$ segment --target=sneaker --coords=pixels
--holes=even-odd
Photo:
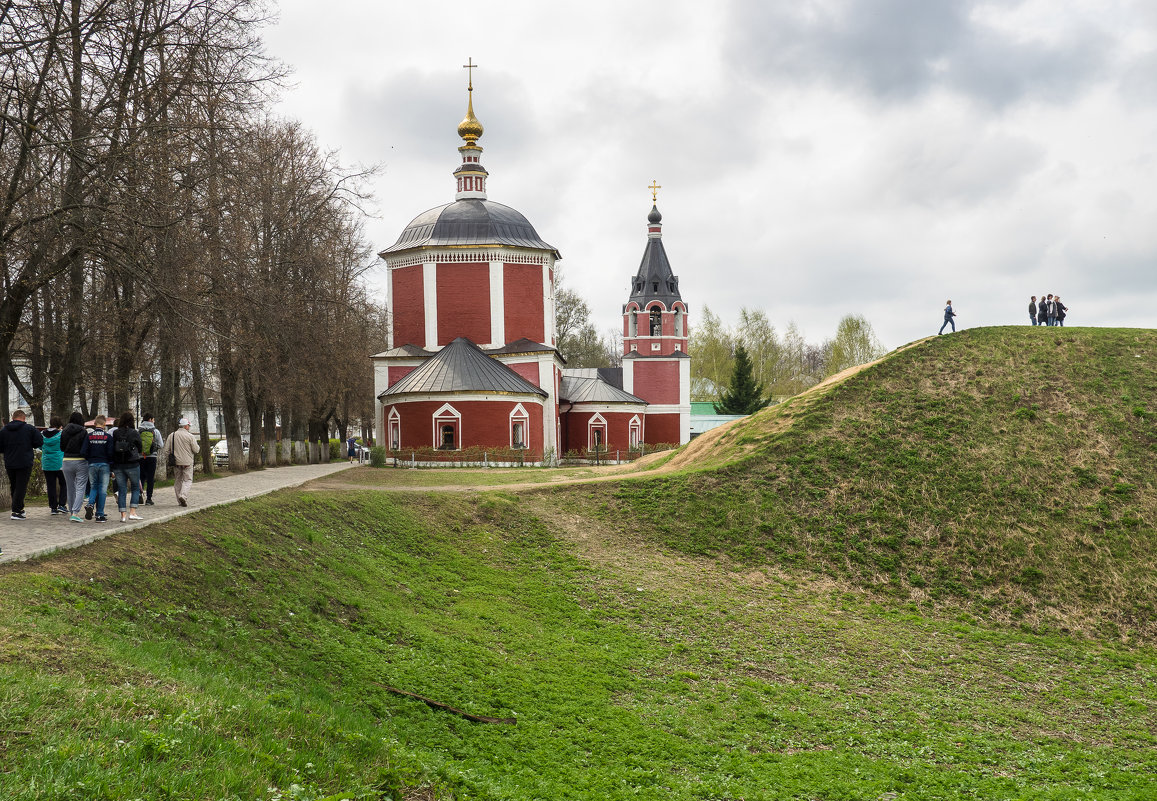
[[[93,519],[94,513],[94,507],[90,504],[86,504],[84,508],[85,512],[85,519],[89,520]]]
[[[127,521],[127,517],[123,512],[121,515],[120,522],[122,523],[126,523]]]
[[[134,514],[130,514],[128,517],[129,520],[143,520],[144,518],[138,515]]]
[[[145,504],[147,506],[151,506],[155,505],[152,499],[150,499],[152,498],[146,499]]]
[[[52,508],[50,512],[51,515],[58,515],[61,513],[59,509],[60,508]]]
[[[188,506],[187,501],[183,498],[178,498],[178,504],[182,507],[186,507]]]
[[[78,515],[70,515],[70,522],[75,522],[79,523],[83,522],[83,518]]]
[[[97,515],[95,519],[97,523],[102,523],[107,522],[107,516],[105,515]]]
[[[14,512],[10,515],[12,520],[26,520],[26,515],[22,512]]]
[[[60,513],[63,514],[69,514],[69,510],[67,506],[62,505],[58,507]]]

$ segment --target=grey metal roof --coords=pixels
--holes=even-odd
[[[678,278],[673,273],[661,237],[648,237],[640,268],[632,281],[632,291],[628,302],[635,301],[642,309],[653,300],[660,300],[668,310],[675,301],[681,301],[678,284]],[[650,224],[658,225],[661,218],[656,206],[647,217]]]
[[[646,401],[609,384],[597,377],[585,377],[573,375],[568,371],[564,371],[560,388],[560,394],[563,399],[573,404],[582,403],[624,403],[640,405],[647,405]]]
[[[515,341],[496,348],[490,348],[484,349],[484,352],[490,355],[502,355],[547,352],[557,351],[554,347],[541,343],[536,342],[524,337]]]
[[[622,367],[592,367],[590,368],[564,368],[564,376],[598,379],[618,389],[623,389]]]
[[[414,248],[435,246],[490,245],[505,245],[552,251],[556,258],[561,258],[556,248],[542,240],[528,220],[519,212],[507,206],[489,200],[473,199],[462,199],[424,212],[416,217],[408,224],[394,244],[380,252],[381,256]]]
[[[447,393],[484,393],[546,396],[546,392],[528,381],[508,367],[488,356],[470,340],[460,337],[453,341],[378,396],[382,398],[408,394]]]
[[[427,357],[433,354],[432,352],[411,344],[406,344],[374,355],[370,358],[384,358]]]

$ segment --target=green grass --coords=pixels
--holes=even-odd
[[[1157,336],[1148,331],[1009,329],[967,331],[903,351],[842,383],[765,411],[736,427],[698,469],[612,482],[478,493],[389,493],[382,486],[474,486],[565,475],[537,469],[444,472],[356,469],[343,474],[365,491],[288,491],[133,531],[77,550],[0,569],[0,799],[19,801],[425,799],[1150,799],[1157,770],[1157,656],[1153,623]],[[481,724],[388,692],[385,684],[480,715],[517,718],[516,726]]]
[[[532,467],[510,468],[428,468],[416,469],[387,467],[383,468],[357,467],[344,471],[334,480],[367,487],[390,489],[435,487],[465,487],[482,486],[495,487],[512,484],[548,484],[577,479],[596,478],[612,474],[617,470],[626,470],[627,466],[611,466],[600,467],[578,467],[551,469]]]
[[[972,612],[1026,625],[1117,636],[1157,636],[1157,415],[1157,333],[1147,330],[1021,328],[973,329],[903,351],[835,386],[763,411],[730,431],[711,458],[724,465],[641,480],[560,489],[557,502],[575,511],[592,510],[624,531],[650,531],[652,542],[690,554],[725,553],[738,560],[827,575],[890,598],[963,604]]]
[[[1152,648],[1029,633],[968,618],[940,619],[908,604],[884,605],[835,585],[650,549],[595,527],[555,528],[506,495],[420,497],[369,492],[326,495],[288,492],[143,530],[0,573],[0,797],[7,799],[218,799],[295,798],[617,799],[928,798],[1148,798],[1157,765],[1157,655]],[[482,715],[518,717],[517,726],[480,725],[382,690],[384,683]]]

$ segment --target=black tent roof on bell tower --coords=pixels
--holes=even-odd
[[[676,301],[682,302],[678,284],[678,277],[673,274],[661,237],[661,224],[662,216],[655,205],[648,215],[648,239],[639,269],[632,282],[631,292],[628,302],[635,302],[644,310],[649,302],[659,300],[668,311]]]

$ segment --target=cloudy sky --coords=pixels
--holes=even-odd
[[[812,342],[830,337],[843,314],[864,313],[889,349],[937,330],[945,298],[952,297],[962,326],[1021,324],[1029,294],[1059,293],[1070,308],[1069,324],[1151,326],[1157,323],[1157,4],[1150,0],[1035,0],[989,3],[952,0],[798,0],[518,2],[281,0],[278,22],[266,32],[268,51],[295,70],[280,111],[300,119],[348,164],[381,164],[374,186],[377,214],[365,227],[375,250],[389,245],[417,213],[453,200],[458,124],[466,108],[466,58],[476,62],[474,105],[482,124],[489,199],[517,208],[561,254],[565,282],[588,298],[600,329],[616,326],[644,245],[651,180],[658,180],[666,247],[692,317],[706,305],[730,323],[744,306],[762,308],[780,329],[793,319]]]

